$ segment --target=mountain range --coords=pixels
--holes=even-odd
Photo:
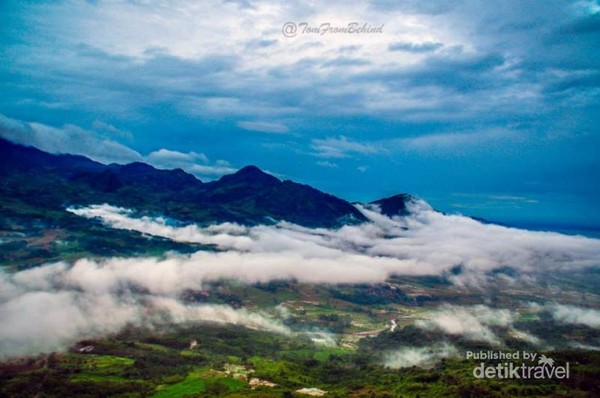
[[[180,169],[160,170],[144,163],[116,164],[105,165],[81,156],[65,154],[50,154],[35,148],[19,145],[0,138],[0,195],[3,204],[16,201],[51,211],[63,211],[68,207],[104,203],[134,209],[143,214],[165,215],[181,221],[202,224],[233,222],[248,225],[271,223],[283,220],[307,227],[335,228],[344,225],[365,222],[366,218],[351,203],[306,185],[287,180],[281,180],[253,166],[247,166],[234,173],[211,182],[204,182]],[[407,214],[406,203],[411,199],[410,195],[402,194],[372,202],[380,207],[384,215]]]

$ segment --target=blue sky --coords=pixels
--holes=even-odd
[[[333,1],[309,4],[266,1],[221,1],[191,2],[174,1],[4,1],[0,3],[0,135],[54,152],[80,153],[105,162],[146,161],[163,168],[182,167],[206,181],[252,163],[280,177],[306,183],[353,201],[367,201],[404,191],[423,197],[439,209],[498,220],[600,226],[600,131],[600,3],[596,1],[372,1],[354,5]],[[287,22],[343,27],[353,22],[382,28],[380,33],[297,33],[293,38],[282,35],[282,25]]]

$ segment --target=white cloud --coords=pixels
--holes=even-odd
[[[82,155],[103,163],[127,163],[142,160],[142,156],[137,152],[111,139],[102,137],[95,133],[73,125],[66,125],[61,128],[55,128],[44,124],[24,122],[9,118],[0,114],[0,136],[13,142],[25,145],[29,145],[50,153],[66,153]]]
[[[554,319],[562,323],[569,324],[574,324],[585,325],[594,328],[600,328],[600,310],[589,308],[585,308],[569,305],[565,305],[556,303],[548,306],[547,307],[550,311]]]
[[[322,56],[330,58],[341,48],[351,48],[365,59],[377,59],[383,64],[390,61],[409,63],[414,62],[415,56],[387,55],[388,46],[400,39],[412,42],[439,42],[468,45],[468,38],[454,34],[452,27],[430,19],[424,15],[420,15],[393,8],[379,9],[363,4],[332,3],[317,5],[282,4],[270,1],[259,2],[246,6],[239,2],[208,1],[201,6],[183,1],[174,1],[170,6],[148,3],[143,5],[123,2],[78,5],[69,9],[79,17],[66,23],[54,35],[66,36],[74,31],[79,32],[78,41],[91,45],[113,55],[134,57],[145,61],[157,51],[183,59],[196,59],[211,55],[240,54],[245,58],[245,69],[254,66],[257,70],[269,66],[291,64],[303,58]],[[295,38],[285,38],[280,31],[285,21],[306,22],[315,27],[326,21],[335,26],[344,26],[356,20],[358,15],[361,22],[376,25],[385,24],[383,34],[369,35],[330,35],[323,37],[316,35],[300,35]],[[305,46],[307,42],[319,41],[320,46]],[[61,6],[54,8],[57,16],[61,13]],[[111,26],[112,30],[97,29],[102,26]]]
[[[443,47],[443,44],[438,42],[437,43],[431,42],[414,43],[408,42],[396,42],[398,43],[393,43],[388,46],[390,51],[404,51],[413,53],[417,53],[432,52],[437,50]]]
[[[23,30],[31,32],[23,44],[9,49],[12,68],[28,76],[32,70],[43,76],[64,76],[66,81],[45,85],[43,98],[35,100],[43,106],[56,104],[68,109],[85,104],[85,109],[104,108],[127,118],[167,99],[182,113],[211,117],[239,115],[248,120],[295,115],[369,115],[404,121],[495,120],[500,125],[517,114],[551,114],[561,106],[550,98],[553,84],[581,75],[586,40],[574,40],[568,45],[556,41],[557,50],[548,53],[541,37],[591,12],[566,5],[549,7],[535,6],[479,7],[469,2],[435,7],[440,13],[422,12],[428,7],[375,2],[349,4],[338,0],[325,3],[232,2],[206,1],[200,5],[180,0],[167,3],[114,1],[109,2],[47,3],[28,5],[22,10]],[[280,30],[286,21],[319,26],[322,22],[342,27],[352,21],[375,25],[384,24],[383,34],[298,35],[293,38],[285,38]],[[470,61],[497,55],[505,58],[502,66]],[[85,79],[87,84],[84,95],[77,83]],[[578,95],[572,102],[580,103],[586,99]],[[152,94],[138,95],[139,89]],[[557,72],[556,65],[567,66]]]
[[[427,314],[426,319],[417,321],[416,325],[425,329],[438,329],[448,334],[465,336],[468,339],[476,341],[483,341],[495,345],[502,345],[501,341],[489,327],[493,326],[512,327],[513,321],[513,315],[510,310],[504,309],[492,309],[484,305],[480,305],[469,307],[460,307],[449,305],[443,305],[435,311]]]
[[[426,151],[439,150],[450,150],[454,151],[467,148],[475,148],[484,145],[489,145],[495,142],[515,142],[523,137],[516,131],[505,129],[494,129],[474,132],[447,133],[435,134],[395,140],[400,147],[412,150]]]
[[[538,346],[543,343],[541,339],[527,332],[520,330],[514,329],[514,323],[518,318],[518,314],[509,309],[491,308],[485,305],[463,306],[459,306],[447,304],[443,304],[434,310],[424,314],[423,319],[417,320],[414,325],[427,330],[439,330],[447,334],[452,335],[461,336],[468,340],[484,342],[496,346],[503,346],[503,342],[501,338],[494,333],[493,328],[498,327],[506,330],[513,337],[534,345]]]
[[[374,143],[362,143],[351,140],[344,136],[340,136],[339,138],[315,139],[312,140],[312,147],[315,151],[316,156],[324,158],[343,158],[348,157],[352,154],[374,154],[383,152],[383,149]]]
[[[146,156],[146,161],[158,167],[165,167],[174,168],[178,167],[182,164],[186,165],[197,162],[208,163],[208,156],[194,152],[183,153],[162,148],[160,150],[152,152]]]
[[[489,272],[510,266],[524,275],[535,275],[554,271],[596,266],[600,250],[600,240],[545,232],[534,232],[481,223],[466,217],[445,215],[434,211],[421,200],[409,204],[413,211],[413,215],[403,218],[391,219],[367,207],[358,207],[371,222],[353,226],[345,226],[337,230],[311,229],[283,222],[273,226],[260,226],[248,227],[231,224],[221,224],[203,228],[193,225],[175,227],[168,225],[161,219],[131,218],[126,210],[104,205],[69,210],[81,216],[99,218],[114,228],[129,229],[178,241],[214,244],[226,252],[219,253],[199,252],[189,256],[172,257],[172,267],[194,267],[194,283],[226,277],[252,282],[280,279],[296,279],[303,282],[329,283],[381,282],[393,274],[416,275],[441,275],[460,265],[463,272],[450,278],[454,283],[478,286],[487,282]],[[148,267],[162,263],[155,259],[147,259]],[[213,264],[207,268],[193,264]],[[139,263],[141,260],[121,260]]]
[[[180,168],[202,179],[208,180],[238,171],[226,161],[219,159],[211,165],[208,157],[204,153],[189,152],[185,153],[163,148],[143,156],[136,151],[107,137],[107,131],[109,136],[129,138],[128,133],[122,131],[111,125],[96,120],[93,124],[93,130],[86,130],[74,125],[68,125],[58,128],[39,123],[30,123],[12,119],[0,114],[0,137],[7,139],[15,143],[32,146],[47,152],[56,154],[63,153],[82,155],[99,162],[107,164],[112,163],[124,164],[139,161],[148,163],[160,169],[169,169]]]
[[[198,177],[203,180],[208,180],[228,174],[235,173],[237,169],[230,167],[228,162],[221,160],[217,160],[214,164],[210,164],[210,160],[205,154],[193,152],[184,153],[163,148],[157,151],[152,152],[144,158],[144,161],[160,169],[170,169],[179,168]]]
[[[205,180],[208,179],[213,179],[227,174],[236,173],[237,169],[230,167],[217,164],[212,166],[208,165],[194,164],[185,170]]]
[[[63,348],[82,338],[98,336],[117,331],[126,324],[151,326],[159,322],[209,321],[233,323],[283,333],[289,332],[277,319],[243,310],[234,310],[228,307],[185,304],[177,300],[184,291],[204,289],[212,282],[227,279],[250,283],[287,279],[310,283],[372,283],[385,281],[390,275],[441,275],[460,263],[464,275],[472,276],[473,283],[480,283],[486,272],[511,265],[525,276],[597,265],[600,240],[549,233],[532,232],[482,224],[467,218],[436,213],[423,202],[411,202],[412,216],[390,219],[366,207],[358,207],[372,222],[356,226],[346,226],[336,230],[306,228],[283,222],[273,226],[244,226],[227,223],[201,228],[197,226],[173,227],[160,218],[132,218],[130,211],[105,205],[70,210],[76,214],[87,217],[97,217],[114,228],[129,229],[184,242],[196,242],[215,245],[223,251],[201,251],[191,254],[168,254],[161,257],[82,259],[71,264],[57,263],[11,274],[0,273],[0,356],[23,355]],[[446,305],[427,315],[416,325],[499,345],[493,327],[505,328],[529,342],[538,343],[536,338],[513,328],[514,314],[507,310],[493,309],[484,306],[460,307]],[[389,354],[387,366],[424,366],[452,352],[451,348],[405,350]],[[558,307],[555,318],[562,321],[597,326],[598,311]]]
[[[339,168],[339,166],[335,163],[328,161],[318,161],[315,163],[319,166],[329,168]]]
[[[106,135],[110,137],[111,136],[118,138],[126,139],[130,141],[133,140],[133,135],[131,132],[122,130],[110,124],[103,122],[99,120],[95,120],[92,124],[92,129],[96,132]]]
[[[385,366],[392,368],[404,368],[416,366],[423,368],[432,368],[440,359],[454,357],[459,357],[459,352],[454,346],[447,344],[436,344],[436,345],[425,347],[407,347],[394,351],[388,352],[385,356],[384,362]]]
[[[266,122],[256,121],[243,121],[237,123],[238,127],[247,130],[268,133],[281,134],[290,132],[287,126],[281,123]]]
[[[127,285],[117,275],[90,269],[85,262],[69,267],[59,263],[9,275],[0,271],[0,315],[3,321],[0,325],[0,359],[65,349],[81,339],[100,337],[120,330],[127,325],[150,327],[163,324],[195,322],[206,322],[236,324],[277,333],[291,333],[280,321],[263,314],[242,309],[234,309],[226,305],[184,304],[171,294],[174,290],[156,289],[149,294],[140,292],[133,283]],[[144,278],[158,285],[168,283],[159,279],[168,275],[155,268]]]

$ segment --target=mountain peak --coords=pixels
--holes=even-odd
[[[247,165],[236,172],[236,173],[243,174],[266,174],[261,169],[254,165]]]
[[[156,168],[148,164],[141,162],[134,162],[123,165],[118,165],[118,168],[123,171],[129,172],[140,173],[145,173],[152,172],[156,171]]]
[[[374,201],[369,204],[371,204],[379,206],[381,210],[381,213],[390,217],[398,215],[404,216],[410,214],[406,204],[416,199],[415,197],[411,195],[406,193],[402,193],[385,198]]]
[[[279,184],[280,180],[270,174],[263,171],[259,168],[253,165],[249,165],[242,168],[235,173],[228,175],[222,177],[219,181],[229,183],[245,183],[249,184],[272,185]]]
[[[193,185],[202,184],[202,181],[180,169],[174,169],[168,170],[158,169],[151,165],[140,162],[134,162],[124,165],[112,164],[108,166],[115,174],[115,178],[118,178],[127,185],[144,185],[153,189],[164,189],[172,191],[180,190]]]

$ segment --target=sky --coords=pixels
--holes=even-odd
[[[162,169],[180,167],[206,182],[252,163],[281,178],[302,182],[352,201],[369,201],[405,191],[423,198],[437,209],[511,223],[598,228],[600,224],[600,178],[600,1],[366,1],[356,5],[345,2],[205,1],[89,1],[0,1],[0,136],[56,153],[77,153],[105,163],[144,161]],[[360,31],[347,32],[348,26],[361,27]]]

